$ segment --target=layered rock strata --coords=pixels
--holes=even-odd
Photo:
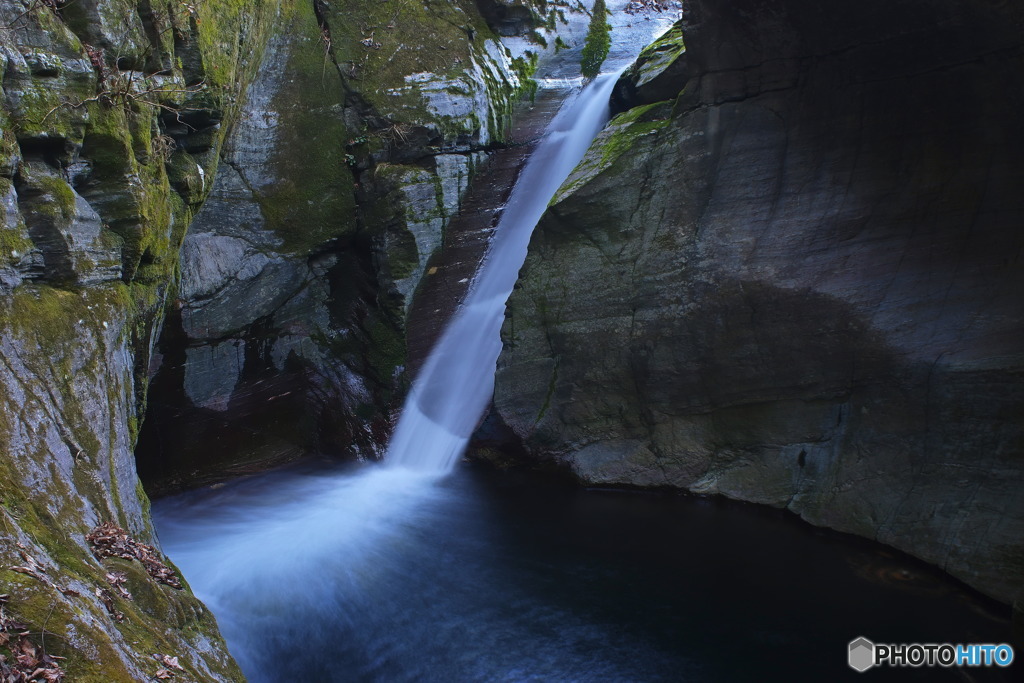
[[[148,499],[137,479],[133,451],[144,406],[150,355],[185,230],[209,189],[225,127],[235,118],[244,84],[250,81],[273,22],[274,2],[160,3],[143,0],[97,0],[72,3],[6,0],[0,3],[0,197],[0,469],[3,535],[0,545],[0,613],[5,643],[33,662],[25,648],[43,648],[73,681],[148,681],[173,660],[196,680],[238,680],[242,676],[228,654],[211,615],[187,590],[156,581],[138,561],[94,556],[85,536],[98,525],[111,521],[142,543],[156,543],[148,512]],[[13,653],[3,652],[9,666],[17,661]]]

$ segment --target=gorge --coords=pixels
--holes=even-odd
[[[550,204],[532,184],[529,158],[547,116],[519,129],[576,79],[591,4],[512,0],[156,2],[152,0],[3,1],[0,319],[4,629],[59,657],[68,680],[148,680],[162,672],[186,680],[530,680],[739,680],[804,674],[777,654],[821,650],[806,665],[841,677],[845,642],[862,633],[892,640],[1007,642],[1010,612],[1020,621],[1024,562],[1020,267],[1024,135],[1018,130],[1024,13],[1001,0],[871,0],[826,7],[806,0],[690,0],[662,13],[641,3],[610,5],[613,47],[604,69],[614,117],[550,185]],[[450,260],[461,229],[495,249],[516,206],[513,178],[538,205],[528,229],[493,293]],[[171,555],[200,599],[167,583],[144,550],[103,557],[94,532],[105,521]],[[461,334],[475,340],[431,361],[409,345],[424,324],[438,331],[489,299],[492,305]],[[438,453],[427,474],[342,460],[381,460],[389,448]],[[406,398],[448,428],[428,436],[402,428]],[[936,568],[859,540],[813,531],[794,517],[904,551]],[[480,212],[479,225],[462,228],[456,218],[484,182]],[[221,482],[317,454],[322,457],[239,481]],[[156,503],[159,540],[150,518],[149,497],[200,488]],[[742,640],[749,657],[729,657],[728,640]],[[419,365],[441,379],[413,383]],[[805,620],[778,620],[789,603]],[[308,669],[292,668],[297,646]]]

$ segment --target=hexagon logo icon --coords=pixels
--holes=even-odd
[[[859,637],[849,643],[848,656],[848,662],[850,667],[859,672],[863,672],[874,666],[874,644],[870,641],[863,637]]]

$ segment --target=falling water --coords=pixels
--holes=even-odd
[[[637,497],[558,489],[546,480],[517,485],[465,469],[444,477],[461,454],[491,394],[504,307],[525,257],[531,232],[556,190],[576,165],[607,116],[606,103],[616,76],[607,74],[565,104],[523,172],[507,204],[490,249],[467,298],[434,349],[412,389],[388,452],[389,468],[309,464],[155,502],[154,515],[164,548],[215,616],[235,658],[252,683],[277,683],[285,680],[334,681],[715,680],[762,680],[765,662],[809,662],[838,678],[848,669],[833,647],[854,633],[874,633],[880,619],[898,634],[925,624],[921,639],[970,637],[996,643],[993,625],[961,605],[890,594],[853,576],[844,556],[799,527],[781,528],[782,521],[751,516],[745,507],[729,513],[696,500]],[[735,657],[734,639],[743,640],[749,657]]]
[[[461,454],[492,393],[494,368],[501,345],[499,333],[504,307],[526,255],[530,234],[554,193],[575,166],[607,118],[609,95],[618,74],[602,75],[563,106],[525,167],[508,201],[487,254],[466,299],[430,355],[408,398],[386,458],[391,466],[314,473],[309,476],[282,473],[157,503],[153,511],[165,550],[180,567],[196,593],[217,615],[221,630],[250,681],[281,681],[282,655],[303,643],[360,630],[355,622],[371,611],[394,607],[393,624],[402,620],[404,590],[415,584],[417,594],[428,595],[430,587],[419,585],[412,567],[425,567],[435,547],[422,547],[425,528],[449,528],[451,521],[432,522],[432,514],[454,503],[452,481],[441,481]],[[321,680],[348,680],[347,674],[323,673]],[[366,672],[355,677],[377,679],[377,674]]]
[[[525,259],[531,233],[556,191],[581,159],[595,136],[608,119],[608,101],[618,74],[601,75],[574,98],[564,104],[526,166],[507,203],[486,256],[467,297],[430,354],[407,399],[385,459],[392,465],[422,472],[447,473],[461,455],[492,394],[495,364],[501,348],[500,331],[506,303]]]

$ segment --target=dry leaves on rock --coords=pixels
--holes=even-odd
[[[7,645],[12,638],[11,633],[20,633],[27,630],[27,625],[9,616],[6,612],[5,606],[9,599],[9,594],[0,595],[0,645]]]
[[[164,564],[156,550],[151,546],[137,542],[129,536],[127,532],[111,522],[107,522],[92,530],[86,537],[96,557],[100,559],[107,557],[117,557],[129,560],[138,560],[152,577],[159,582],[180,590],[183,586],[173,570]]]
[[[118,622],[123,622],[126,618],[123,612],[116,609],[113,595],[108,589],[102,588],[96,588],[94,592],[97,598],[99,598],[113,619]]]
[[[41,652],[33,642],[26,636],[21,636],[17,642],[11,647],[13,661],[4,655],[0,654],[0,678],[4,683],[58,683],[64,679],[65,674],[56,660],[60,659]]]
[[[48,655],[35,645],[28,636],[26,625],[8,616],[5,609],[9,596],[0,594],[0,646],[9,646],[10,656],[0,653],[0,683],[58,683],[63,680],[65,674],[57,661],[62,658]]]
[[[67,596],[79,596],[78,591],[60,585],[50,580],[46,573],[49,568],[39,562],[27,552],[26,546],[21,543],[17,543],[18,553],[25,565],[17,566],[10,566],[8,569],[34,578],[62,593]]]
[[[125,585],[127,581],[127,574],[124,572],[117,571],[105,573],[105,578],[118,593],[124,598],[131,601],[133,598],[132,594],[128,591]]]
[[[160,680],[172,679],[175,675],[174,671],[184,671],[184,668],[180,665],[176,656],[154,654],[153,657],[164,666],[156,672],[155,677]]]

